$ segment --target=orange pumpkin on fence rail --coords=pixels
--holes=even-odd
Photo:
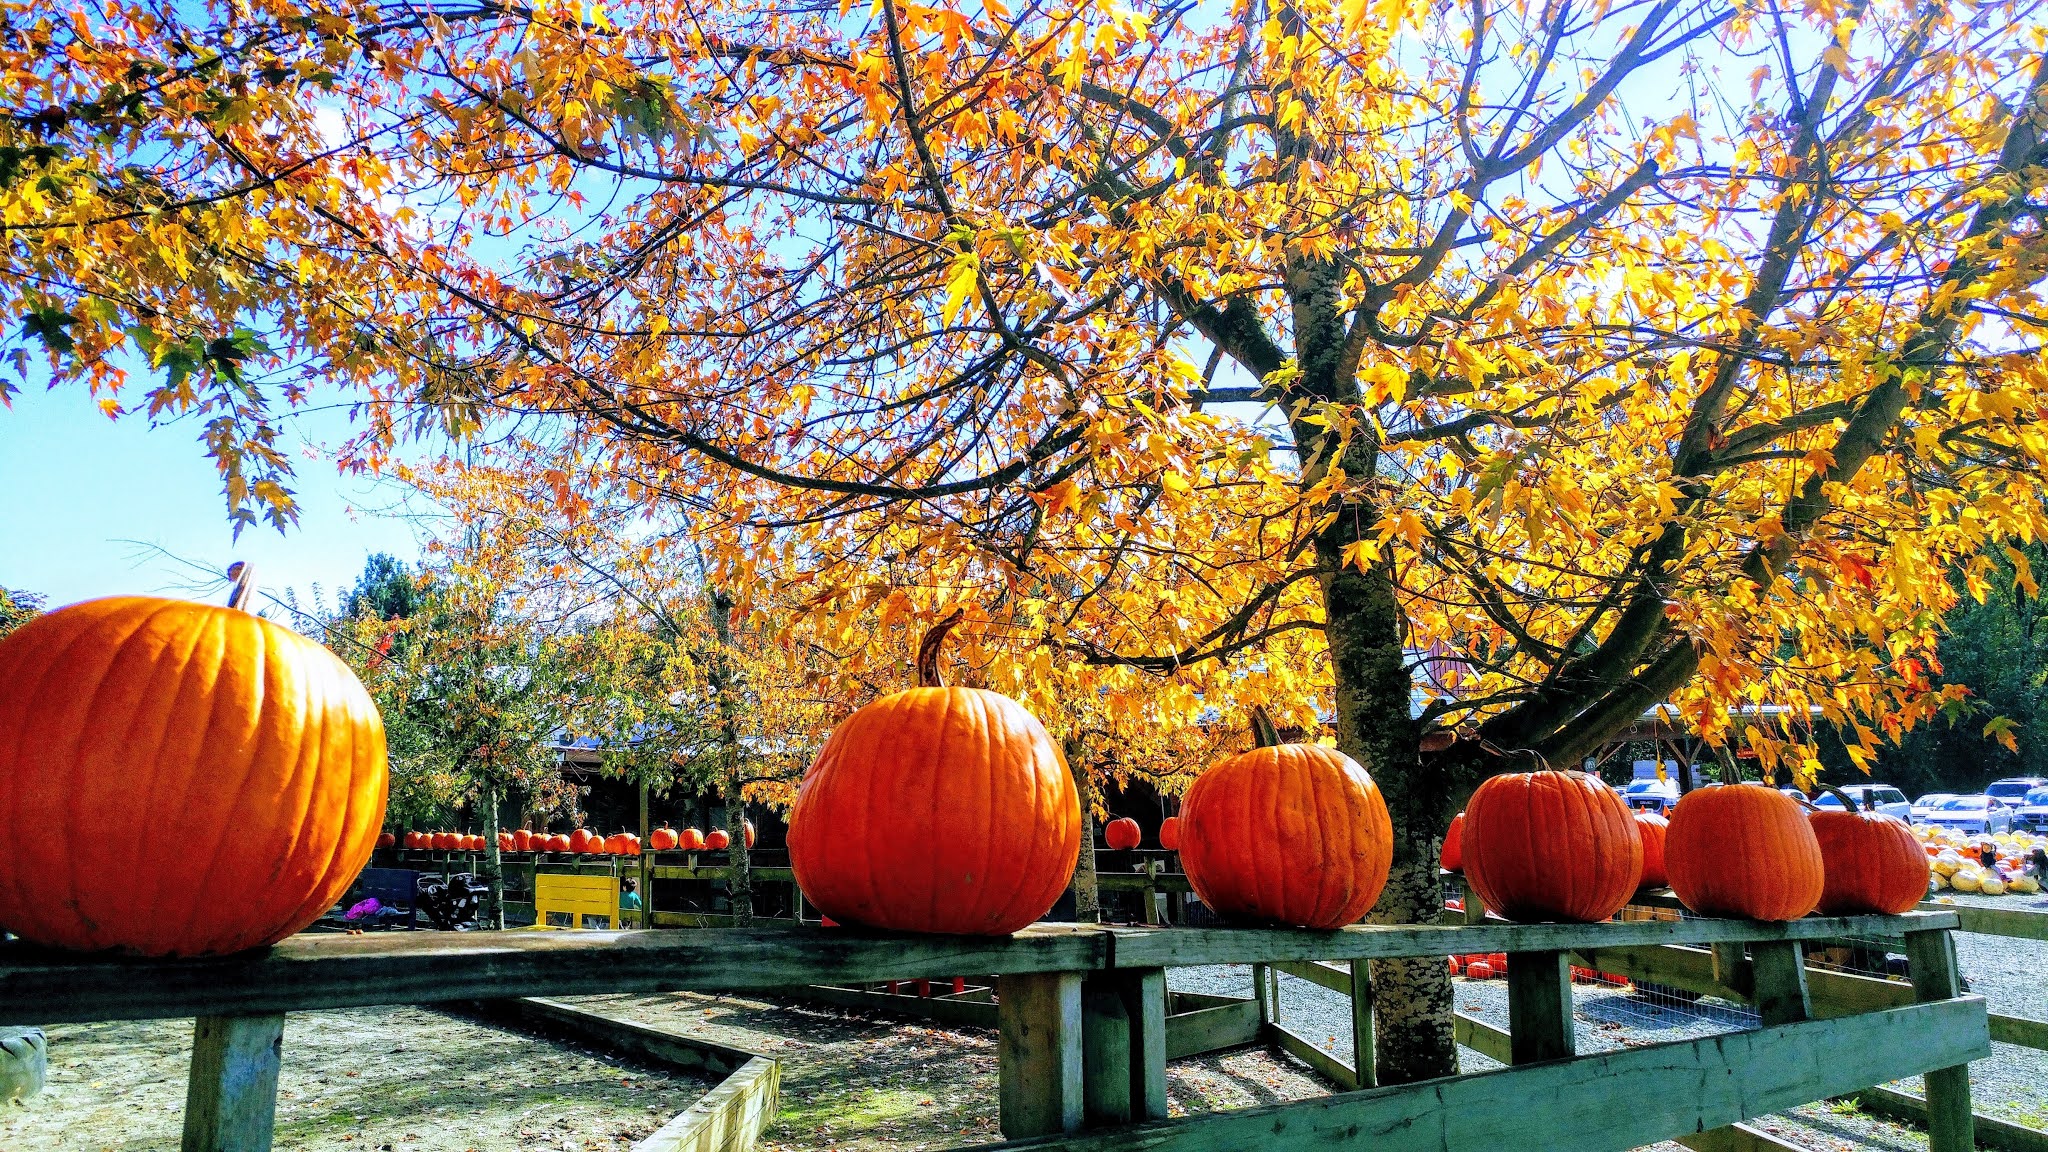
[[[1496,775],[1484,781],[1468,800],[1460,837],[1465,876],[1490,910],[1510,920],[1599,922],[1611,918],[1637,890],[1643,867],[1641,833],[1624,799],[1599,780],[1583,771],[1543,771]]]
[[[939,656],[947,634],[965,614],[958,610],[924,633],[917,661],[919,686],[886,696],[858,710],[833,730],[805,777],[790,817],[788,845],[792,867],[807,901],[839,922],[906,931],[990,935],[1013,933],[1045,913],[1065,889],[1077,860],[1082,816],[1074,783],[1057,746],[1040,722],[1018,702],[991,690],[946,687],[939,673]]]
[[[384,820],[388,776],[383,726],[374,704],[347,665],[310,639],[242,610],[253,588],[248,567],[240,565],[231,607],[148,597],[115,597],[71,605],[30,620],[0,641],[0,807],[18,829],[35,828],[0,851],[0,924],[35,943],[83,951],[111,950],[157,957],[231,953],[273,943],[313,922],[339,899],[369,859]],[[152,823],[176,830],[174,835],[131,837],[106,835],[105,814],[133,810],[143,797]]]
[[[1643,890],[1664,888],[1668,886],[1666,859],[1666,840],[1669,824],[1664,817],[1656,813],[1644,811],[1634,814],[1643,845],[1643,864],[1639,889]]]
[[[1330,930],[1356,921],[1375,903],[1388,878],[1393,855],[1390,813],[1368,772],[1343,753],[1315,744],[1283,744],[1263,708],[1253,709],[1254,750],[1212,764],[1189,789],[1182,801],[1182,866],[1199,899],[1226,919]]]
[[[1840,811],[1817,808],[1808,815],[1823,861],[1823,887],[1817,909],[1825,915],[1898,914],[1910,911],[1927,895],[1932,862],[1908,825],[1896,817],[1869,809],[1859,810],[1854,799],[1838,788],[1827,788],[1845,807]]]
[[[1790,921],[1806,915],[1818,905],[1824,890],[1824,862],[1814,830],[1798,803],[1774,788],[1748,782],[1698,788],[1686,794],[1672,813],[1666,839],[1666,863],[1670,887],[1686,907],[1699,915],[1740,917],[1765,921]]]
[[[1134,819],[1123,817],[1111,821],[1105,826],[1104,833],[1105,845],[1112,850],[1128,850],[1137,848],[1142,839],[1140,826]]]

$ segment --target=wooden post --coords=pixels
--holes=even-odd
[[[1756,943],[1751,950],[1751,973],[1754,989],[1752,995],[1761,1023],[1767,1027],[1803,1022],[1811,1017],[1811,1007],[1802,946],[1796,941]]]
[[[1352,983],[1351,1005],[1354,1064],[1358,1089],[1376,1087],[1375,1040],[1373,1018],[1373,993],[1368,960],[1355,959],[1350,963]]]
[[[1486,918],[1484,902],[1465,876],[1461,872],[1459,879],[1462,892],[1461,901],[1463,908],[1463,922],[1468,925],[1483,924]]]
[[[1277,1021],[1277,996],[1269,997],[1269,988],[1272,984],[1270,967],[1265,964],[1252,964],[1252,973],[1254,988],[1254,997],[1257,1004],[1258,1020],[1261,1027]]]
[[[1118,970],[1114,989],[1121,999],[1128,1023],[1128,1060],[1127,1067],[1129,1119],[1138,1122],[1168,1118],[1166,1035],[1167,986],[1164,968]]]
[[[1156,880],[1158,873],[1158,860],[1148,859],[1143,862],[1147,884],[1142,890],[1143,906],[1143,922],[1149,926],[1157,926],[1159,922],[1156,901],[1156,890],[1151,882]]]
[[[1709,945],[1712,958],[1713,975],[1716,982],[1744,997],[1750,996],[1754,988],[1752,971],[1745,957],[1744,946],[1738,942],[1722,942]]]
[[[278,1014],[257,1016],[210,1016],[197,1018],[184,1121],[182,1152],[269,1152],[272,1146],[277,1085],[284,1017]]]
[[[1520,1065],[1575,1056],[1575,1034],[1568,954],[1561,951],[1513,952],[1508,955],[1509,1032],[1511,1064]]]
[[[1082,1007],[1084,1120],[1090,1127],[1126,1124],[1132,1120],[1131,1079],[1131,1021],[1113,973],[1092,974],[1084,980]]]
[[[1003,975],[998,978],[999,1070],[999,1123],[1005,1138],[1016,1139],[1076,1132],[1084,1120],[1083,1075],[1082,975],[1077,971]]]
[[[1925,1072],[1924,1076],[1930,1152],[1972,1152],[1975,1146],[1968,1064]],[[1962,994],[1961,979],[1951,934],[1946,929],[1904,933],[1909,967],[1916,1003],[1952,999]]]

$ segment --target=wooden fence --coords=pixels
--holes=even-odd
[[[1259,1147],[1279,1151],[1316,1146],[1507,1152],[1531,1147],[1618,1151],[1704,1131],[1914,1074],[1926,1072],[1933,1152],[1962,1152],[1973,1145],[1967,1064],[1991,1051],[1984,1001],[1961,993],[1949,934],[1959,919],[1947,910],[1897,917],[1815,918],[1782,925],[1705,919],[1584,925],[1356,926],[1328,933],[1269,929],[1116,928],[1040,925],[1008,938],[929,937],[791,926],[676,931],[444,933],[298,936],[260,954],[155,963],[49,953],[18,942],[0,945],[0,1024],[198,1017],[185,1121],[184,1152],[257,1152],[270,1146],[284,1013],[338,1007],[529,996],[765,990],[808,984],[854,985],[947,972],[996,973],[1000,1127],[1020,1147],[1188,1152]],[[1508,953],[1509,1069],[1242,1110],[1167,1119],[1167,968],[1190,965],[1344,963],[1477,952]],[[1569,978],[1572,953],[1695,946],[1746,947],[1761,1029],[1585,1056],[1576,1055]],[[1818,1019],[1801,956],[1802,942],[1840,937],[1898,939],[1912,960],[1912,1003]],[[1370,1069],[1352,1069],[1353,1082],[1371,1082]]]

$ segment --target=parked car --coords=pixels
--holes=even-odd
[[[1631,809],[1665,814],[1675,806],[1680,796],[1676,784],[1667,781],[1639,780],[1632,782],[1625,787],[1622,794]]]
[[[1955,798],[1957,794],[1945,793],[1928,793],[1912,802],[1909,819],[1914,822],[1926,822],[1929,816],[1944,803]]]
[[[1873,807],[1876,811],[1910,821],[1912,817],[1913,806],[1901,791],[1892,786],[1879,784],[1853,784],[1840,786],[1840,791],[1851,797],[1860,810]],[[1824,791],[1813,800],[1818,808],[1840,810],[1843,803],[1831,792]]]
[[[2048,833],[2048,785],[2030,790],[2023,798],[2020,805],[2013,815],[2013,830],[2018,831],[2022,830],[2036,834]]]
[[[1985,795],[2014,804],[2020,804],[2028,794],[2037,789],[2048,786],[2048,778],[2036,777],[2021,777],[1996,780],[1985,788]]]
[[[1945,802],[1928,816],[1925,823],[1969,833],[1992,834],[2010,831],[2014,809],[1998,800],[1982,794],[1957,796]]]

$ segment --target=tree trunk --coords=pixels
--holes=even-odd
[[[727,817],[726,824],[730,842],[727,849],[730,868],[727,879],[727,891],[731,913],[741,925],[750,922],[753,914],[750,855],[745,836],[745,821],[744,806],[740,798],[739,774],[736,762],[730,776],[726,803]],[[727,750],[736,756],[737,748],[732,747]]]
[[[482,879],[488,890],[479,913],[479,928],[487,930],[504,930],[504,893],[502,859],[498,837],[500,829],[497,786],[491,783],[484,789],[485,831],[484,874]]]
[[[1092,776],[1085,764],[1085,740],[1076,736],[1064,740],[1064,754],[1078,793],[1081,818],[1081,836],[1076,865],[1070,883],[1075,900],[1075,921],[1082,923],[1095,923],[1101,921],[1095,857],[1093,814],[1095,791]]]

